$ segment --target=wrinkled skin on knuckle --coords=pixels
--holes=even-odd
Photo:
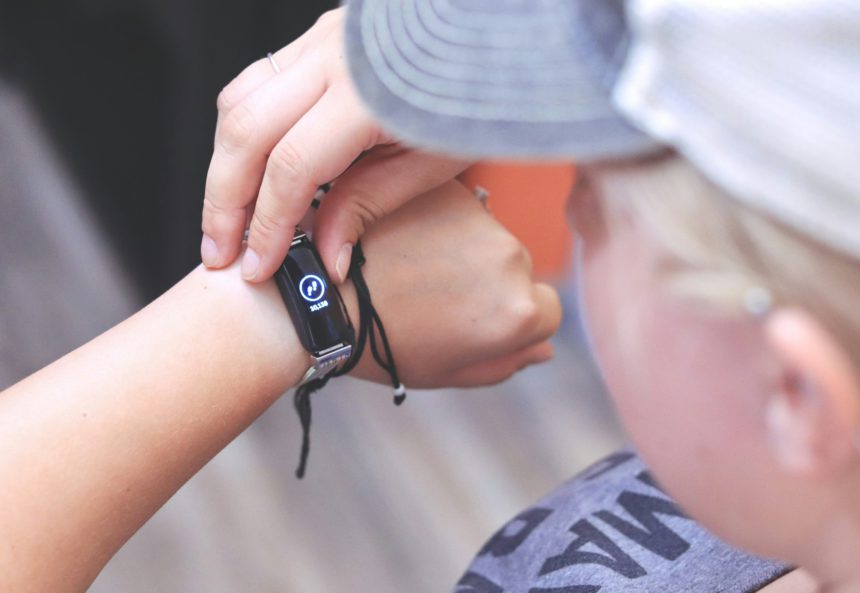
[[[350,187],[350,198],[347,204],[350,219],[354,228],[360,238],[371,227],[376,223],[384,218],[387,213],[379,201],[378,195],[367,187],[357,186]]]
[[[241,218],[241,212],[235,213],[220,205],[212,199],[208,189],[204,196],[204,202],[201,228],[203,232],[213,237],[218,236],[222,236],[231,230],[231,222],[233,217]]]
[[[362,236],[368,228],[381,218],[383,214],[379,211],[374,209],[371,205],[365,202],[360,201],[353,203],[350,207],[350,218],[352,222],[353,229],[357,232],[358,237]]]
[[[226,115],[219,129],[219,144],[229,153],[247,146],[251,143],[256,133],[257,125],[257,121],[255,115],[246,107],[242,105],[238,105]]]
[[[271,153],[268,164],[268,174],[273,187],[278,188],[303,188],[314,181],[309,174],[309,169],[300,151],[291,142],[281,142]]]
[[[256,245],[267,243],[273,237],[285,232],[287,227],[284,223],[267,211],[258,209],[255,213],[252,222],[250,233],[255,239],[263,242]]]

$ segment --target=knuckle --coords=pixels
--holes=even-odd
[[[212,197],[211,193],[207,191],[204,196],[203,211],[204,219],[209,218],[216,217],[224,214],[227,210],[225,207],[221,205]]]
[[[355,226],[359,232],[359,236],[364,234],[367,230],[386,215],[386,212],[373,193],[357,188],[352,193],[352,198],[350,202],[349,209]]]
[[[240,219],[243,214],[241,210],[237,211],[226,207],[213,199],[210,193],[206,192],[204,196],[201,230],[212,237],[224,235],[230,232],[233,226],[241,223],[236,219]]]
[[[522,243],[513,236],[506,232],[500,236],[498,247],[496,251],[503,263],[512,264],[518,266],[524,262],[524,258],[527,253],[525,248]]]
[[[216,99],[216,107],[219,112],[225,114],[232,110],[235,105],[233,87],[232,83],[224,87],[219,93]]]
[[[204,197],[204,200],[202,216],[202,231],[210,235],[210,236],[217,231],[219,226],[218,219],[223,213],[223,209],[212,201],[209,197]]]
[[[286,227],[284,223],[275,216],[267,211],[258,209],[255,213],[251,225],[250,234],[258,237],[262,237],[265,241],[272,237],[276,236],[284,231]]]
[[[308,173],[309,169],[301,153],[293,143],[284,141],[275,148],[270,155],[268,164],[269,168],[269,173],[277,186],[283,183],[295,183],[309,178]]]
[[[531,254],[529,250],[524,245],[520,244],[518,257],[522,264],[529,273],[533,270],[533,262]]]
[[[339,12],[337,9],[331,9],[324,12],[316,19],[315,26],[325,26],[334,22],[338,18]]]
[[[519,334],[530,332],[536,326],[539,321],[540,313],[537,303],[531,298],[521,298],[512,301],[508,306],[507,314],[509,321],[514,333]]]
[[[256,132],[256,118],[252,111],[243,105],[238,105],[227,114],[224,119],[220,131],[220,144],[229,152],[244,147],[250,144]]]

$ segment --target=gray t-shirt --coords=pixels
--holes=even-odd
[[[637,455],[625,449],[597,463],[513,519],[489,540],[455,588],[455,593],[744,593],[756,591],[788,571],[787,565],[749,555],[723,543],[685,515],[662,491]]]

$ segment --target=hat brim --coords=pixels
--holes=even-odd
[[[404,142],[429,150],[470,157],[563,158],[586,161],[633,156],[655,151],[661,144],[627,122],[612,105],[611,88],[623,61],[627,39],[622,7],[611,0],[501,2],[497,0],[396,0],[351,0],[348,6],[345,35],[348,63],[358,92],[381,125]]]

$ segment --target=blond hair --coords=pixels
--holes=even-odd
[[[633,214],[668,252],[664,280],[671,293],[718,311],[739,311],[744,297],[752,286],[768,290],[777,305],[796,305],[808,309],[832,332],[848,352],[856,366],[860,369],[860,260],[834,250],[760,212],[755,211],[735,200],[705,178],[688,162],[676,154],[672,153],[645,160],[591,165],[582,170],[588,184],[603,199],[609,223],[622,209]]]

